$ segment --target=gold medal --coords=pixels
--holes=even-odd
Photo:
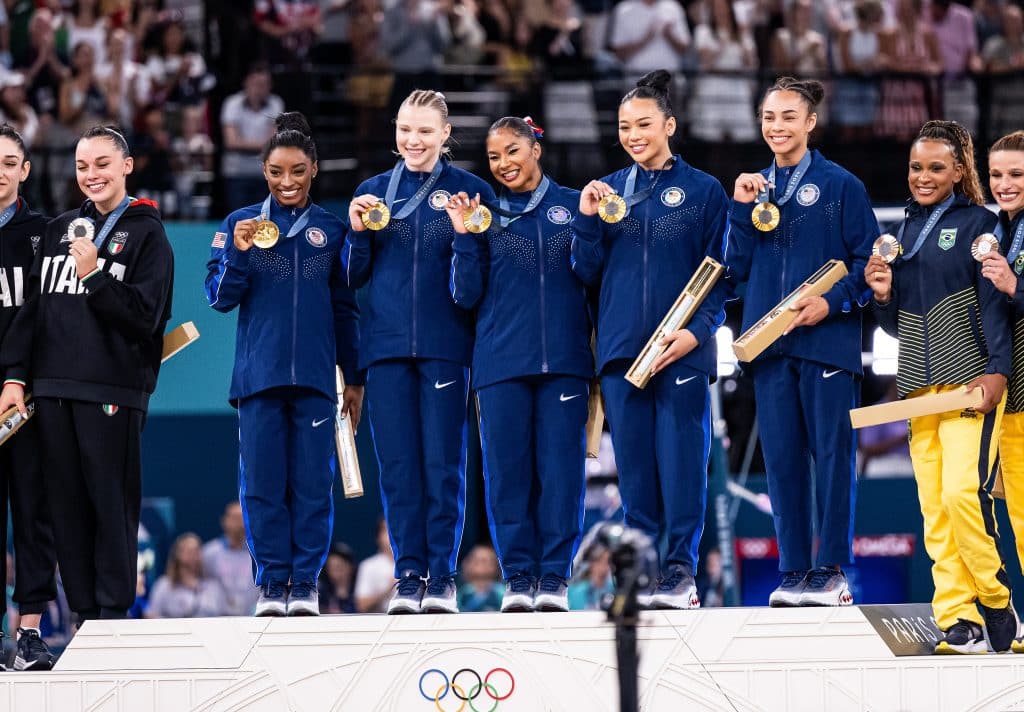
[[[69,242],[77,239],[84,238],[91,240],[94,238],[95,230],[93,222],[89,219],[84,217],[78,217],[71,221],[68,226],[65,241]]]
[[[492,215],[490,210],[484,205],[480,205],[476,209],[469,213],[465,213],[463,219],[463,224],[468,231],[475,234],[483,233],[489,228],[492,222]]]
[[[971,248],[971,253],[975,260],[979,262],[983,261],[984,257],[991,253],[998,254],[1000,250],[999,246],[999,242],[995,235],[991,233],[985,233],[978,236],[973,242]]]
[[[754,227],[763,232],[771,231],[777,228],[780,222],[780,212],[778,207],[771,202],[765,201],[756,205],[752,213],[752,220]]]
[[[362,213],[361,218],[365,226],[369,229],[375,231],[383,229],[389,224],[391,216],[388,208],[383,202],[379,202]]]
[[[893,235],[887,233],[879,236],[873,244],[872,253],[873,255],[881,257],[886,264],[891,264],[901,255],[903,251],[902,247],[898,241]]]
[[[625,201],[622,197],[616,194],[609,194],[600,200],[597,209],[598,215],[604,222],[612,224],[619,222],[625,217],[627,208]]]
[[[253,244],[263,249],[268,249],[274,246],[278,241],[280,233],[278,226],[272,221],[266,219],[262,219],[257,223],[255,232],[253,236]]]

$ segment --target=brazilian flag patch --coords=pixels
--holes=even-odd
[[[1014,263],[1014,268],[1015,272],[1019,275],[1024,274],[1024,252],[1020,253]]]
[[[958,229],[956,228],[949,229],[944,229],[940,231],[938,242],[939,247],[944,250],[949,250],[955,245]]]

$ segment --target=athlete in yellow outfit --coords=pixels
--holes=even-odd
[[[898,234],[904,253],[891,267],[876,256],[870,260],[864,275],[875,296],[875,312],[883,329],[899,338],[898,390],[901,397],[946,391],[965,383],[983,389],[984,401],[978,409],[910,419],[911,454],[924,522],[925,547],[933,562],[935,592],[932,603],[936,621],[945,634],[936,647],[937,653],[968,653],[1009,650],[1019,627],[1010,599],[1009,583],[1000,552],[992,500],[988,490],[996,467],[998,438],[1011,362],[1008,301],[982,274],[982,266],[971,256],[974,238],[995,228],[996,218],[982,206],[984,200],[974,164],[974,148],[970,135],[954,122],[932,121],[925,124],[911,148],[908,181],[913,200]]]
[[[1013,363],[1000,439],[1000,455],[1004,490],[1010,519],[1015,535],[1019,559],[1024,567],[1024,131],[1017,131],[999,139],[991,148],[989,154],[989,188],[1000,209],[996,233],[1001,243],[1000,254],[990,253],[983,263],[982,274],[1012,302]],[[1024,652],[1024,640],[1018,637],[1013,646],[1014,652]]]

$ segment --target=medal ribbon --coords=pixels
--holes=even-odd
[[[635,193],[635,186],[638,174],[638,164],[634,163],[627,176],[623,198],[626,205],[626,212],[624,216],[629,214],[630,208],[642,202],[650,197],[654,192],[662,176],[674,163],[675,158],[674,156],[668,159],[661,170],[657,174],[651,184],[645,189]]]
[[[291,238],[298,234],[308,224],[309,216],[312,206],[311,200],[310,204],[294,223],[285,237],[286,239]],[[269,220],[269,213],[271,202],[271,197],[269,194],[261,206],[260,216],[262,220]]]
[[[0,214],[0,228],[3,228],[12,218],[17,211],[21,199],[15,198],[17,199]]]
[[[767,177],[768,183],[765,190],[759,193],[757,199],[757,203],[771,202],[780,207],[789,201],[795,193],[800,181],[810,167],[812,154],[808,149],[795,168],[787,184],[786,189],[781,198],[775,199],[771,196],[769,191],[775,191],[776,163],[774,158]]]
[[[909,251],[905,251],[902,260],[909,260],[918,252],[923,245],[926,239],[946,211],[952,204],[955,198],[955,193],[952,194],[935,208],[920,232],[913,246]],[[906,219],[901,223],[896,237],[901,246],[903,246],[903,239],[907,221]]]
[[[389,180],[384,201],[394,219],[403,219],[409,216],[422,202],[437,182],[443,167],[440,157],[436,162],[430,174],[423,184],[398,212],[393,211],[393,206],[402,174],[405,169],[405,161],[401,159],[396,163]]]
[[[1007,261],[1012,265],[1020,254],[1024,248],[1024,219],[1020,219],[1014,233],[1009,250],[1007,254]],[[1000,222],[995,228],[994,233],[1001,244],[1004,237],[1003,224]],[[0,216],[0,226],[2,226],[3,216]]]
[[[488,205],[487,207],[500,216],[499,223],[502,228],[507,227],[510,223],[518,218],[531,212],[541,203],[550,185],[550,179],[545,175],[540,183],[531,196],[527,204],[522,211],[517,212],[510,209],[507,193],[503,191],[499,198],[499,206]]]
[[[100,230],[96,232],[93,241],[98,250],[101,250],[106,239],[115,226],[118,220],[123,214],[129,206],[133,199],[127,195],[109,215]]]

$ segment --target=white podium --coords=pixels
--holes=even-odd
[[[575,612],[563,614],[476,614],[401,616],[331,616],[287,619],[249,618],[91,622],[77,635],[53,672],[0,674],[0,712],[181,712],[384,711],[617,712],[618,693],[613,628],[600,612]],[[986,655],[955,657],[895,655],[894,646],[930,648],[927,605],[889,606],[871,622],[868,607],[788,609],[746,608],[644,613],[639,632],[641,709],[647,712],[789,712],[1024,711],[1024,655]]]

